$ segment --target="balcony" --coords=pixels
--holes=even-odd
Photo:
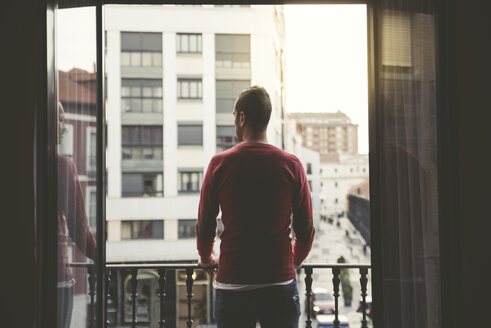
[[[212,281],[196,263],[107,263],[105,272],[106,286],[106,327],[184,327],[216,327],[212,311],[213,307],[211,285],[203,289],[203,278]],[[304,292],[305,298],[301,305],[304,322],[298,324],[307,328],[315,327],[349,327],[348,323],[342,319],[340,311],[340,284],[343,278],[343,270],[357,270],[359,275],[361,297],[359,307],[361,327],[365,328],[369,326],[370,307],[367,301],[367,294],[368,272],[372,267],[368,264],[326,264],[308,263],[297,271],[297,278],[304,278],[299,282],[299,294],[303,293],[300,286],[304,285]],[[312,286],[314,281],[313,276],[314,270],[328,270],[332,273],[333,309],[323,313],[314,302],[314,295]],[[87,267],[90,302],[88,306],[88,327],[95,327],[97,310],[95,301],[96,287],[96,272],[94,264],[80,263],[72,263],[71,267]],[[149,277],[153,280],[154,288],[140,288]],[[181,286],[184,292],[181,298],[172,288]],[[154,315],[150,316],[147,310],[151,307],[159,309]],[[196,295],[208,300],[208,306],[204,302],[194,299]],[[124,281],[123,293],[116,286],[118,282]],[[124,304],[118,304],[113,293],[122,293],[118,298]],[[332,323],[322,321],[321,317],[327,317],[332,318]],[[176,313],[176,309],[179,313],[173,321],[168,319]],[[195,322],[195,315],[199,315],[201,319]],[[176,285],[173,285],[171,277],[175,277]],[[145,298],[145,293],[152,293],[149,298]]]

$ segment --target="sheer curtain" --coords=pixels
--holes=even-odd
[[[441,326],[440,293],[437,168],[436,99],[436,38],[434,4],[433,0],[378,0],[376,7],[375,32],[377,36],[377,81],[378,89],[376,114],[378,118],[378,134],[380,186],[379,195],[381,209],[379,225],[381,238],[383,308],[379,310],[385,327],[409,328],[422,327],[437,328]]]

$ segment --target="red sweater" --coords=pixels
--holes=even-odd
[[[64,282],[73,279],[73,273],[69,264],[68,246],[71,239],[83,254],[95,261],[96,255],[96,241],[89,227],[85,206],[85,202],[75,163],[69,158],[62,155],[58,155],[58,282]]]
[[[209,262],[216,233],[216,220],[220,206],[222,213],[223,231],[220,236],[221,241],[219,265],[217,280],[222,283],[239,283],[246,284],[269,283],[286,281],[295,277],[294,264],[301,264],[311,250],[314,234],[312,215],[311,195],[304,168],[297,157],[269,144],[250,142],[240,144],[222,153],[215,155],[210,162],[202,185],[200,198],[198,220],[196,224],[197,248],[203,262]],[[291,223],[295,232],[295,240],[292,250]]]

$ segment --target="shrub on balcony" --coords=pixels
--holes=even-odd
[[[351,305],[353,293],[353,288],[349,280],[342,285],[343,295],[344,300],[344,304],[346,307],[350,307]]]
[[[340,280],[342,288],[343,295],[345,306],[351,306],[353,288],[350,281],[348,269],[345,268],[340,270]],[[342,256],[337,259],[337,263],[347,263],[346,259]]]

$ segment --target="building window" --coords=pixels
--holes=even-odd
[[[307,163],[307,174],[312,174],[312,165],[311,163]]]
[[[338,202],[338,198],[335,198],[334,203],[337,204]]]
[[[221,68],[250,68],[250,35],[215,34],[216,67]]]
[[[338,182],[335,182],[334,185],[336,189],[338,186]]]
[[[163,221],[159,220],[143,221],[138,220],[134,221],[121,221],[121,240],[136,239],[163,239]]]
[[[162,79],[122,79],[121,94],[122,101],[121,102],[123,112],[162,112]]]
[[[161,160],[163,157],[163,133],[162,126],[122,126],[122,160],[149,160],[154,159]]]
[[[178,124],[178,145],[182,146],[183,145],[199,145],[199,146],[203,145],[203,129],[202,125],[194,125]]]
[[[250,86],[250,80],[216,80],[216,113],[233,113],[234,105],[236,99],[240,92]]]
[[[217,141],[216,139],[217,151],[220,152],[226,150],[234,146],[239,143],[236,133],[235,128],[235,126],[217,126],[216,135]]]
[[[382,61],[382,65],[386,66],[405,67],[412,67],[412,58],[411,49],[413,49],[411,42],[411,16],[401,11],[400,13],[383,14],[381,22],[382,22],[381,34],[384,41],[381,55]]]
[[[199,192],[200,190],[203,178],[203,171],[179,171],[178,188],[179,193],[188,193]]]
[[[122,197],[161,197],[163,194],[163,173],[122,173]]]
[[[176,45],[177,53],[202,53],[202,36],[203,35],[199,34],[177,33],[176,38],[177,43]]]
[[[96,222],[97,214],[97,209],[96,186],[87,186],[86,189],[86,195],[87,199],[86,201],[88,220],[89,225],[92,231],[97,231],[97,226]]]
[[[121,32],[121,66],[128,67],[162,67],[162,33],[151,33],[129,32]]]
[[[177,95],[178,99],[202,99],[202,79],[185,79],[179,78],[177,82]]]
[[[178,238],[181,239],[186,239],[195,238],[195,230],[196,220],[194,219],[180,219],[178,222]]]
[[[97,148],[97,137],[96,128],[91,126],[87,128],[87,145],[86,149],[87,153],[87,163],[86,161],[87,168],[87,172],[90,174],[94,174],[96,170]]]

